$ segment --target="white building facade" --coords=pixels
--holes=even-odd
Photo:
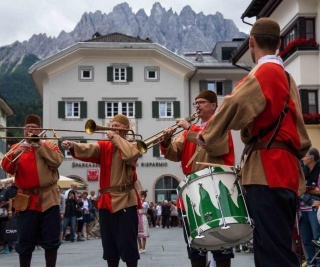
[[[131,127],[134,133],[142,135],[143,141],[169,127],[175,125],[177,118],[186,117],[195,112],[192,103],[201,90],[210,89],[216,91],[220,102],[225,94],[230,94],[235,83],[245,75],[247,71],[234,67],[227,59],[218,60],[213,57],[215,50],[209,53],[200,52],[187,54],[183,57],[176,55],[163,47],[148,40],[143,40],[120,34],[112,34],[76,44],[56,54],[33,65],[29,71],[43,100],[43,127],[50,129],[62,129],[56,133],[63,139],[71,138],[80,142],[95,142],[91,138],[105,139],[104,134],[87,135],[84,131],[86,120],[93,119],[97,125],[107,127],[112,117],[119,113],[127,115],[131,122]],[[146,154],[141,155],[137,167],[138,177],[144,188],[148,190],[148,199],[152,201],[175,200],[177,196],[176,189],[180,182],[184,177],[179,163],[168,161],[161,156],[157,145],[148,150]],[[65,159],[59,170],[61,175],[80,178],[88,184],[90,190],[99,188],[98,182],[100,173],[99,164],[85,163],[74,159],[64,150]],[[241,153],[242,145],[236,133],[234,138],[239,147],[237,150]],[[223,45],[219,44],[216,48],[219,54]],[[233,49],[238,46],[240,42],[233,42]]]

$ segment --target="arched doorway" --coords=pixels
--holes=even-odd
[[[176,201],[177,197],[178,197],[177,192],[176,190],[179,184],[179,180],[175,177],[171,175],[167,174],[160,177],[159,177],[155,184],[155,203],[159,202],[163,202],[165,200],[172,201]]]

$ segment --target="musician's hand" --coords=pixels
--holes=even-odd
[[[189,129],[190,127],[190,123],[184,119],[177,119],[177,126],[183,128],[185,130]]]
[[[201,132],[199,133],[198,134],[196,138],[198,143],[198,145],[199,145],[203,147],[207,146],[206,145],[206,143],[203,137]]]
[[[176,130],[171,128],[167,128],[163,130],[163,140],[166,140],[172,137],[175,131]]]
[[[31,145],[29,143],[25,142],[21,143],[20,143],[16,149],[15,148],[14,155],[15,157],[21,154],[21,153],[25,153],[31,150]]]
[[[116,132],[114,131],[107,131],[106,134],[109,140],[112,140],[113,138],[116,134]]]
[[[70,140],[66,140],[62,142],[61,145],[64,150],[69,150],[74,148],[74,146],[73,142],[69,141]]]

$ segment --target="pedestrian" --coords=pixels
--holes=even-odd
[[[185,176],[203,169],[207,167],[200,164],[196,164],[196,162],[208,162],[217,164],[233,166],[234,164],[234,148],[231,133],[228,132],[219,138],[220,146],[210,154],[199,146],[197,146],[196,136],[198,132],[202,130],[206,125],[208,121],[214,114],[218,106],[217,97],[213,91],[208,90],[204,90],[197,95],[193,104],[196,109],[197,116],[200,120],[200,125],[195,124],[191,125],[186,119],[177,119],[177,125],[185,130],[173,139],[171,138],[176,130],[169,128],[164,130],[164,139],[160,144],[161,151],[166,158],[172,161],[181,161],[182,170]],[[206,253],[200,253],[200,251],[190,246],[187,246],[188,255],[193,267],[206,267],[207,256]],[[231,266],[231,260],[234,256],[232,249],[214,251],[213,255],[218,267],[226,267]],[[186,229],[187,233],[184,232],[186,244],[188,242],[188,238],[190,234],[189,224],[185,216],[184,219],[184,229]],[[178,210],[185,215],[185,210],[182,198],[178,198],[177,203]]]
[[[299,223],[301,235],[302,242],[306,252],[306,259],[308,264],[313,264],[314,262],[310,263],[316,252],[316,248],[312,240],[318,241],[320,237],[320,228],[317,217],[317,212],[319,207],[320,199],[320,164],[317,162],[319,158],[319,151],[315,148],[311,148],[302,160],[305,167],[304,171],[306,182],[306,191],[300,198],[300,210],[301,214]],[[317,267],[320,267],[320,261],[317,261]]]
[[[2,160],[2,168],[7,172],[15,176],[15,184],[19,188],[14,201],[14,206],[16,214],[18,240],[15,246],[15,250],[19,255],[20,267],[29,267],[31,264],[32,254],[36,245],[40,245],[45,251],[46,267],[53,267],[56,265],[57,253],[60,243],[60,192],[57,183],[59,179],[58,169],[63,160],[63,156],[54,140],[43,140],[41,138],[45,131],[41,131],[41,121],[40,117],[34,114],[26,116],[24,132],[25,139],[17,144],[13,145],[11,149]],[[31,138],[32,136],[37,138]]]
[[[288,267],[299,266],[299,261],[296,255],[292,250],[292,233],[294,225],[297,205],[297,196],[305,191],[303,172],[298,160],[305,156],[310,147],[310,141],[303,120],[298,89],[291,75],[285,72],[282,59],[275,55],[281,44],[279,23],[269,18],[260,18],[254,24],[251,30],[249,40],[249,48],[253,62],[257,64],[236,86],[231,95],[225,97],[219,110],[210,120],[204,130],[197,137],[199,144],[210,153],[219,147],[220,138],[230,130],[241,130],[241,139],[245,145],[241,172],[242,182],[246,192],[247,205],[251,216],[255,224],[253,237],[255,266],[284,266]]]
[[[178,210],[175,203],[173,202],[171,203],[170,214],[170,226],[173,227],[177,227],[178,225]]]
[[[147,190],[142,190],[144,191],[140,191],[140,199],[142,204],[142,208],[138,210],[138,239],[139,253],[145,253],[146,251],[146,239],[150,237],[149,224],[147,217],[147,213],[149,206],[148,202],[146,200],[147,194]]]
[[[65,201],[65,209],[63,227],[63,236],[66,241],[70,240],[69,241],[73,242],[75,241],[76,231],[76,226],[77,220],[76,211],[78,207],[78,202],[76,198],[76,193],[74,190],[70,190],[68,193],[67,199]],[[66,231],[68,226],[70,226],[70,230],[69,239],[66,235]]]
[[[129,119],[124,115],[118,114],[111,120],[110,128],[118,128],[113,131],[109,130],[105,133],[109,139],[87,144],[77,143],[66,140],[62,142],[62,147],[66,150],[70,150],[72,156],[80,160],[100,164],[100,194],[98,202],[101,235],[103,250],[103,259],[107,260],[108,267],[118,267],[120,258],[125,262],[128,267],[136,267],[140,258],[137,244],[138,228],[137,205],[141,206],[139,199],[138,193],[135,188],[135,181],[137,180],[136,167],[136,163],[140,154],[135,142],[129,142],[125,137],[130,127]]]
[[[9,220],[14,220],[13,215],[13,211],[12,202],[13,198],[10,194],[9,190],[7,188],[3,187],[3,185],[0,180],[0,229],[2,234],[3,227],[3,223],[8,221]],[[10,252],[9,246],[9,242],[5,240],[2,240],[3,236],[1,234],[0,238],[0,242],[2,246],[3,244],[4,253],[7,254]]]

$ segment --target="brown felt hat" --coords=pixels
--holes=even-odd
[[[129,120],[125,115],[121,114],[116,114],[118,115],[115,115],[112,121],[120,122],[121,123],[128,126],[130,125]]]
[[[199,98],[203,98],[211,102],[212,103],[217,103],[217,97],[216,93],[210,90],[205,90],[201,92],[200,93],[195,99],[195,100]]]
[[[279,24],[275,21],[269,18],[259,18],[254,24],[251,30],[250,34],[257,35],[266,35],[280,37],[280,28]]]
[[[41,119],[38,115],[34,114],[31,114],[27,116],[25,120],[25,125],[30,124],[35,124],[40,127],[41,125]]]

